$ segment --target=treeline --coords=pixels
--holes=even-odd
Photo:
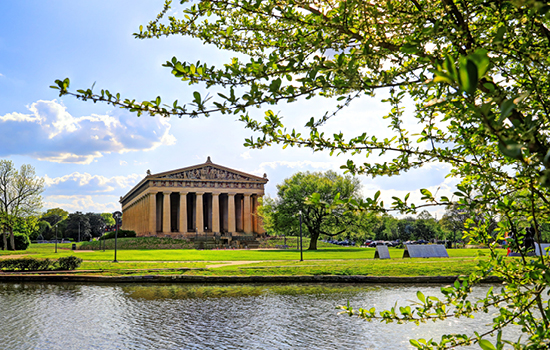
[[[424,240],[429,241],[438,240],[461,241],[464,233],[481,224],[486,227],[490,236],[495,237],[496,229],[503,219],[497,215],[489,212],[471,211],[461,209],[456,205],[449,205],[446,209],[444,215],[437,219],[425,210],[414,216],[397,217],[390,214],[370,211],[351,211],[346,203],[362,201],[361,185],[358,179],[348,175],[340,175],[332,171],[324,172],[298,172],[277,185],[278,192],[275,198],[267,196],[263,198],[262,204],[258,209],[258,215],[262,218],[267,234],[274,236],[298,236],[301,228],[303,235],[311,238],[308,250],[316,249],[317,240],[326,238],[345,239],[360,242],[368,239],[392,241]],[[542,241],[546,242],[550,241],[550,224],[539,219],[538,223]],[[523,232],[533,223],[527,216],[515,228],[517,232]]]
[[[32,241],[44,240],[67,239],[75,241],[85,241],[102,236],[107,230],[115,224],[114,220],[111,213],[86,213],[78,212],[70,213],[60,208],[52,208],[39,215],[34,215],[19,219],[15,224],[13,229],[16,234],[21,234],[26,236]]]

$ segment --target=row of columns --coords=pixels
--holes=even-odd
[[[241,206],[243,222],[242,227],[245,233],[259,232],[260,229],[258,220],[253,218],[252,196],[260,197],[258,195],[245,193],[242,208]],[[163,196],[162,199],[162,231],[165,233],[171,233],[171,202],[170,197],[173,192],[161,192]],[[195,192],[195,220],[197,233],[204,233],[205,221],[203,210],[204,205],[203,196],[205,192]],[[178,192],[180,196],[179,205],[178,232],[187,233],[188,223],[187,192]],[[211,215],[212,224],[211,231],[217,233],[221,232],[220,221],[220,192],[211,192],[212,198]],[[235,199],[236,193],[227,193],[228,198],[227,213],[227,232],[237,232],[237,227]],[[159,232],[157,224],[157,203],[156,194],[152,193],[149,196],[149,232]],[[255,200],[255,206],[259,203]]]

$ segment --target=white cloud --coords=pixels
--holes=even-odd
[[[122,166],[125,166],[129,164],[125,161],[121,161],[118,163]]]
[[[256,173],[264,173],[268,168],[273,170],[281,167],[293,169],[309,168],[326,170],[331,169],[337,170],[340,167],[334,162],[325,162],[303,161],[274,161],[272,162],[264,162],[260,163],[259,168],[253,172]]]
[[[152,150],[162,145],[170,145],[175,143],[175,138],[170,132],[171,126],[167,119],[146,117],[138,118],[125,111],[117,111],[104,115],[96,115],[77,117],[72,116],[63,105],[55,100],[51,101],[40,100],[27,107],[31,114],[24,114],[15,112],[0,116],[0,137],[3,142],[3,146],[0,150],[0,157],[14,155],[25,155],[40,160],[62,163],[73,163],[88,164],[105,154],[114,153],[120,154],[133,151],[147,151]]]
[[[245,151],[247,152],[244,152],[241,154],[240,155],[241,158],[246,159],[251,159],[250,151]]]
[[[126,176],[118,176],[108,177],[97,175],[93,175],[86,173],[73,172],[75,173],[59,177],[51,178],[46,174],[44,178],[46,187],[46,193],[49,194],[56,195],[66,193],[80,193],[84,194],[107,193],[122,189],[127,189],[132,187],[137,184],[144,175],[134,174]]]
[[[61,208],[71,213],[76,211],[87,212],[94,212],[98,213],[109,212],[120,210],[121,206],[116,196],[102,196],[80,195],[56,195],[45,197],[43,207],[45,210],[51,208]]]

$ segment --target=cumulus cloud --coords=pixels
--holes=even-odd
[[[82,212],[94,212],[99,213],[108,212],[112,212],[122,209],[117,196],[109,196],[73,195],[72,196],[66,195],[55,195],[51,196],[45,196],[43,209],[56,208],[61,208],[69,212],[81,211]]]
[[[247,152],[244,152],[241,154],[240,155],[241,158],[246,159],[251,159],[250,151],[245,151]]]
[[[30,113],[26,114],[14,112],[0,117],[0,137],[3,143],[0,153],[0,157],[15,155],[25,155],[40,160],[63,163],[73,163],[88,164],[105,154],[152,150],[162,145],[170,145],[175,143],[175,137],[170,134],[170,124],[166,119],[145,117],[138,118],[124,111],[117,111],[104,115],[96,115],[77,117],[71,115],[63,105],[55,100],[49,101],[40,100],[27,107]]]
[[[145,175],[133,174],[126,176],[119,176],[107,177],[99,175],[93,175],[86,173],[75,172],[71,174],[58,177],[52,178],[47,175],[44,177],[46,188],[46,194],[59,195],[67,193],[96,194],[107,193],[122,189],[128,189],[136,185]]]
[[[270,169],[274,170],[278,168],[303,169],[327,170],[332,169],[339,169],[338,163],[332,162],[325,162],[303,161],[275,161],[271,162],[264,162],[260,163],[259,168],[253,172],[258,173],[263,173]]]

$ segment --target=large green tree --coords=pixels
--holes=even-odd
[[[34,168],[30,165],[22,165],[18,171],[12,161],[4,160],[0,160],[0,222],[2,229],[2,234],[4,242],[3,247],[8,247],[7,242],[6,231],[9,231],[11,249],[15,250],[14,228],[31,217],[37,215],[42,205],[42,201],[41,194],[44,189],[44,180],[36,176]]]
[[[493,329],[485,334],[443,337],[441,341],[411,342],[419,348],[448,347],[475,342],[487,350],[495,347],[486,337],[496,333],[496,348],[501,348],[508,340],[503,336],[502,327],[512,323],[520,323],[525,334],[516,346],[536,349],[547,347],[550,337],[550,310],[542,295],[548,289],[549,257],[528,258],[522,250],[520,260],[506,260],[494,249],[507,231],[521,238],[524,226],[532,225],[540,242],[539,223],[549,216],[550,154],[549,126],[550,8],[545,2],[534,0],[467,1],[443,0],[334,1],[330,0],[221,0],[191,2],[183,1],[183,16],[167,16],[170,0],[159,15],[135,35],[142,39],[174,35],[188,35],[219,48],[240,53],[248,59],[233,59],[221,67],[198,62],[193,64],[174,57],[165,64],[177,79],[217,90],[209,97],[197,90],[184,105],[177,101],[163,104],[160,97],[141,102],[104,90],[95,94],[91,89],[69,90],[69,79],[55,81],[61,95],[70,94],[84,100],[103,101],[135,112],[166,116],[196,116],[214,113],[235,114],[256,134],[245,142],[247,146],[260,148],[274,143],[345,155],[356,155],[342,166],[349,171],[373,176],[392,175],[435,161],[450,165],[449,175],[461,181],[453,196],[439,196],[422,189],[423,204],[411,203],[407,197],[394,199],[391,208],[407,212],[415,211],[422,205],[457,205],[461,209],[484,217],[466,222],[467,238],[487,244],[492,250],[490,263],[480,262],[479,270],[453,288],[445,289],[445,298],[441,301],[420,295],[418,308],[378,314],[363,310],[357,314],[367,319],[414,321],[442,318],[488,310],[487,305],[496,305]],[[350,136],[327,128],[327,120],[334,118],[357,98],[374,95],[379,89],[387,93],[388,112],[386,118],[393,137],[381,138],[363,129]],[[313,117],[304,125],[283,125],[282,115],[266,109],[264,119],[257,119],[256,108],[320,96],[330,98],[335,105],[323,115]],[[465,303],[471,285],[489,274],[500,276],[507,286],[497,293],[492,291],[482,301]],[[383,210],[380,195],[349,203],[352,210]],[[356,162],[358,154],[370,155],[385,155],[384,161]],[[403,128],[408,115],[417,126],[414,134]],[[498,227],[492,230],[494,216],[499,218]]]
[[[361,188],[359,179],[347,175],[343,176],[333,171],[325,172],[299,172],[277,185],[277,199],[268,201],[263,205],[268,208],[260,208],[259,212],[263,216],[266,229],[285,234],[298,235],[300,227],[299,222],[301,213],[303,228],[303,234],[311,238],[308,250],[317,250],[317,242],[320,235],[335,236],[345,233],[350,227],[350,223],[354,221],[354,216],[346,210],[334,197],[338,196],[342,201],[359,197]]]
[[[75,241],[88,241],[92,236],[92,229],[89,218],[88,214],[84,214],[77,211],[77,212],[69,214],[66,220],[65,236],[72,238]]]

